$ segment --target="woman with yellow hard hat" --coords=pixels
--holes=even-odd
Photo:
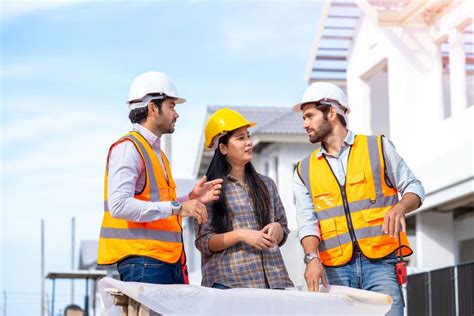
[[[205,126],[205,149],[215,148],[214,156],[206,173],[208,180],[223,178],[224,182],[220,199],[207,205],[208,220],[196,228],[196,247],[202,252],[202,285],[221,289],[246,287],[280,289],[294,286],[288,275],[279,247],[283,245],[289,232],[285,211],[280,199],[275,183],[270,178],[257,173],[251,163],[252,157],[252,144],[248,129],[256,125],[234,110],[222,108],[211,115]]]

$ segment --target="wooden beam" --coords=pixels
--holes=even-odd
[[[329,18],[342,19],[357,19],[360,17],[358,16],[341,15],[338,15],[332,14],[334,15],[330,15],[326,16]]]
[[[316,59],[316,61],[319,60],[330,60],[343,61],[347,61],[346,56],[340,56],[322,55],[318,55]]]
[[[331,1],[325,1],[324,7],[323,7],[317,28],[315,36],[307,64],[306,63],[305,77],[305,81],[309,83],[311,77],[312,69],[315,60],[317,56],[318,48],[320,44],[321,37],[324,30],[329,12]]]
[[[355,27],[347,26],[326,26],[325,29],[328,30],[355,30]]]
[[[331,5],[335,7],[342,8],[357,8],[357,5],[355,3],[345,2],[337,2],[333,1],[332,3],[331,1]]]
[[[352,41],[352,36],[348,36],[332,35],[323,35],[321,38],[321,39],[326,40],[347,40]]]
[[[318,50],[323,51],[348,51],[348,48],[344,48],[330,47],[319,47]]]
[[[341,73],[345,73],[346,71],[346,69],[327,68],[318,68],[314,67],[313,70],[313,72],[330,72]]]

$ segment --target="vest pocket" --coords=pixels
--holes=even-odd
[[[382,223],[386,212],[387,212],[387,208],[383,207],[384,208],[377,208],[371,209],[368,207],[372,204],[368,201],[367,209],[363,211],[363,215],[364,219],[367,223],[372,223],[378,221]]]
[[[365,174],[362,170],[361,172],[357,172],[351,175],[350,179],[348,179],[349,184],[355,184],[363,182],[367,182],[364,180],[366,179]]]
[[[355,172],[347,176],[347,183],[349,184],[347,188],[348,192],[348,195],[351,196],[355,197],[358,199],[364,196],[368,190],[368,182],[364,172],[362,171],[360,172]]]
[[[329,219],[321,221],[320,222],[321,233],[328,233],[336,231],[336,226],[335,219],[333,218],[329,218]]]
[[[331,219],[324,220],[320,222],[321,234],[321,238],[322,240],[320,246],[320,251],[321,259],[323,262],[332,258],[341,256],[342,252],[338,234],[337,231],[337,226],[334,218],[329,218]]]
[[[316,211],[319,211],[324,210],[330,208],[334,205],[334,199],[333,195],[331,191],[327,191],[329,192],[320,192],[317,194],[313,195],[313,200]]]
[[[386,247],[390,247],[387,249],[391,249],[388,251],[390,252],[398,246],[398,238],[389,236],[389,235],[382,234],[379,236],[372,237],[371,244],[372,247],[375,247],[374,250],[378,250],[379,254],[380,252],[384,252],[379,250],[382,249],[376,246],[382,246],[386,245]]]
[[[331,239],[338,240],[337,235],[337,230],[336,223],[334,218],[331,218],[326,220],[320,221],[321,237],[324,241],[325,240]]]
[[[389,235],[383,234],[382,229],[385,214],[391,207],[382,207],[384,208],[373,209],[367,210],[363,212],[364,219],[367,223],[371,229],[371,237],[369,242],[370,246],[375,247],[380,246],[394,243],[397,244],[399,239],[395,237],[390,237]]]

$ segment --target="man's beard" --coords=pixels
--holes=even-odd
[[[175,129],[174,127],[170,127],[165,129],[166,128],[160,127],[162,128],[158,128],[158,129],[162,135],[166,134],[170,134],[174,133]]]
[[[175,125],[174,127],[175,122],[171,122],[168,127],[167,127],[165,131],[163,131],[163,134],[172,134],[175,130]]]
[[[313,143],[323,142],[327,137],[328,136],[332,133],[333,129],[327,120],[323,120],[322,125],[315,131],[313,136],[310,136],[310,142]]]

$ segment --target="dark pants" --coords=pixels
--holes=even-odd
[[[163,262],[159,260],[148,257],[132,256],[133,257],[128,257],[122,260],[117,264],[117,268],[120,275],[120,280],[127,282],[138,282],[158,284],[184,284],[184,281],[180,263],[171,264]]]

